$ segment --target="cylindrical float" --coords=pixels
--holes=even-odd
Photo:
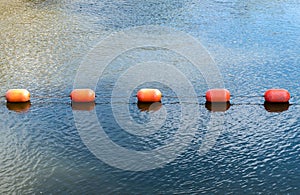
[[[211,89],[206,92],[206,101],[209,102],[229,102],[230,100],[230,92],[226,89]]]
[[[95,92],[93,90],[89,89],[75,89],[71,92],[70,96],[72,101],[75,102],[91,102],[95,101]]]
[[[283,89],[270,89],[265,92],[264,97],[266,102],[277,103],[285,103],[289,101],[290,99],[290,94],[287,90]]]
[[[26,102],[30,101],[30,93],[25,89],[11,89],[6,92],[6,98],[7,102],[16,103]]]
[[[159,102],[161,101],[162,93],[157,89],[152,89],[147,88],[143,89],[140,89],[137,93],[137,97],[139,102]]]

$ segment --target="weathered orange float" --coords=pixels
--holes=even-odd
[[[70,96],[72,101],[75,102],[91,102],[95,101],[95,92],[93,90],[89,89],[75,89],[71,92]]]
[[[290,94],[287,90],[283,89],[270,89],[265,92],[264,97],[266,102],[279,103],[285,103],[289,101],[290,99]]]
[[[209,102],[229,102],[230,100],[230,92],[226,89],[211,89],[206,92],[206,101]]]
[[[143,89],[140,89],[137,93],[137,97],[139,102],[159,102],[161,101],[162,93],[157,89],[152,89],[147,88]]]
[[[24,89],[11,89],[7,91],[5,96],[7,101],[7,102],[16,103],[26,102],[30,101],[30,92],[29,94],[28,90]]]

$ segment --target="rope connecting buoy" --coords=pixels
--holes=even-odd
[[[5,96],[7,101],[8,102],[15,103],[19,103],[26,102],[30,101],[30,93],[25,89],[11,89],[7,91]]]
[[[146,89],[140,89],[137,93],[137,98],[139,102],[159,102],[161,101],[162,93],[161,94],[160,90],[156,89],[152,89],[146,88],[148,89],[144,88]]]
[[[226,89],[211,89],[206,92],[206,101],[209,102],[229,102],[230,100],[230,92]]]
[[[89,89],[75,89],[71,92],[70,96],[72,101],[75,102],[94,102],[95,100],[95,92],[93,90]]]
[[[220,88],[218,89],[211,89],[206,92],[206,101],[205,106],[209,111],[216,112],[225,112],[233,105],[262,105],[260,104],[230,104],[230,92],[226,89]],[[289,103],[290,98],[290,94],[287,90],[283,89],[270,89],[265,92],[264,96],[265,100],[264,105],[265,109],[269,112],[282,112],[288,110],[290,105],[300,105],[299,103],[293,104]],[[138,100],[137,105],[138,109],[142,112],[144,111],[149,112],[153,111],[154,112],[159,110],[164,106],[161,102],[162,94],[160,90],[152,88],[143,88],[138,91],[136,96]],[[30,98],[30,93],[25,89],[11,89],[6,92],[5,96],[0,96],[3,98],[5,97],[7,101],[6,105],[8,109],[13,111],[20,112],[25,112],[29,110],[31,105]],[[72,109],[80,111],[89,111],[94,110],[95,106],[96,106],[95,99],[96,96],[94,91],[90,89],[74,89],[70,94]],[[261,96],[233,96],[236,97],[263,97]],[[35,97],[38,98],[61,98],[59,97]],[[202,95],[197,97],[203,97]]]
[[[284,103],[289,102],[290,98],[290,94],[287,90],[283,89],[270,89],[265,92],[264,97],[266,102],[277,103]]]

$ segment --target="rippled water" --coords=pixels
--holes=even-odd
[[[209,193],[250,194],[254,193],[269,194],[299,194],[300,168],[300,122],[299,107],[300,99],[299,75],[300,57],[300,4],[298,0],[257,1],[213,0],[195,1],[189,0],[177,1],[50,1],[0,0],[0,93],[1,97],[9,88],[27,88],[32,94],[31,104],[27,104],[17,108],[1,99],[0,108],[0,194],[54,193],[141,194],[194,194]],[[199,96],[199,115],[196,126],[188,127],[196,131],[186,149],[179,153],[175,159],[160,167],[144,171],[130,171],[117,168],[100,159],[90,151],[81,131],[77,128],[68,95],[72,89],[77,70],[85,56],[99,41],[116,32],[141,25],[158,25],[162,27],[169,27],[185,32],[199,40],[210,53],[221,73],[225,86],[233,95],[230,108],[225,112],[211,112],[204,107],[205,99]],[[168,144],[173,141],[182,119],[181,108],[190,104],[180,104],[173,91],[168,86],[157,83],[147,83],[141,86],[154,86],[160,88],[165,96],[155,112],[143,112],[148,106],[136,104],[133,96],[129,104],[119,101],[116,107],[128,105],[131,117],[139,124],[151,121],[152,116],[158,119],[166,112],[167,116],[161,129],[146,136],[138,136],[123,130],[114,117],[109,98],[115,83],[132,64],[139,63],[146,59],[171,63],[188,76],[197,94],[203,95],[208,87],[199,72],[193,68],[188,60],[173,52],[160,48],[138,48],[123,53],[115,59],[107,67],[97,88],[97,105],[89,105],[90,111],[74,111],[79,108],[73,105],[73,111],[90,115],[95,112],[106,134],[96,142],[102,142],[106,136],[119,146],[136,151],[150,151]],[[263,106],[263,97],[244,98],[236,96],[261,96],[266,89],[278,87],[288,89],[292,95],[291,105],[284,108],[284,113],[273,107]],[[224,121],[213,135],[217,137],[212,148],[204,155],[199,154],[199,150],[209,134],[207,127],[211,118],[224,115]],[[96,124],[87,122],[94,136],[99,132],[93,131]],[[49,95],[55,98],[41,98]],[[121,117],[128,113],[120,112]],[[110,156],[119,156],[113,152]],[[178,82],[178,89],[183,87]]]

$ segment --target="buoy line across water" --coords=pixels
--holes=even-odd
[[[209,89],[204,96],[197,96],[200,97],[205,97],[206,101],[205,104],[198,104],[203,105],[209,110],[215,112],[224,112],[228,110],[230,106],[249,105],[263,105],[267,111],[274,112],[280,112],[288,110],[289,106],[298,104],[290,104],[289,101],[291,97],[290,93],[284,89],[270,89],[265,92],[264,95],[256,96],[232,96],[227,89]],[[93,90],[89,89],[74,89],[69,96],[47,96],[41,97],[37,96],[32,98],[36,99],[65,98],[70,98],[73,109],[78,110],[92,110],[96,104],[102,104],[100,103],[96,103],[96,94]],[[137,98],[137,104],[141,111],[154,111],[163,106],[161,102],[162,98],[179,98],[176,96],[163,96],[162,92],[158,89],[147,88],[143,88],[138,91],[135,97]],[[2,98],[6,98],[7,103],[7,107],[11,110],[22,111],[22,107],[26,111],[28,110],[31,104],[30,101],[31,95],[28,90],[24,89],[11,89],[6,92],[5,96],[1,96]],[[255,103],[231,103],[230,100],[231,96],[236,98],[240,97],[245,98],[264,97],[265,101],[263,104]],[[150,106],[156,102],[158,103],[154,110],[149,109]],[[119,98],[117,97],[101,97],[104,98]],[[168,103],[171,104],[177,104],[176,103]],[[158,104],[161,106],[157,106]]]

